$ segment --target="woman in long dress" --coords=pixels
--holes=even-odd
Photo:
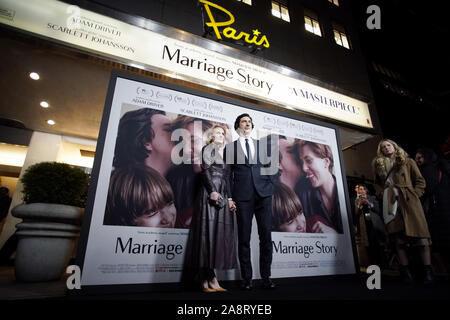
[[[228,205],[225,180],[226,166],[223,160],[223,150],[225,143],[226,128],[216,124],[212,129],[212,135],[210,141],[202,150],[202,162],[201,166],[202,186],[199,205],[194,214],[189,235],[186,266],[194,270],[204,292],[215,292],[226,291],[217,281],[214,269],[233,269],[237,267],[235,240],[234,232],[235,218]]]

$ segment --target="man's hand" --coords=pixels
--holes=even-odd
[[[230,211],[235,211],[236,209],[236,205],[234,201],[232,200],[228,200],[228,204],[229,204]]]
[[[358,207],[360,208],[364,205],[368,205],[370,208],[371,204],[368,200],[367,198],[360,198],[358,203]]]

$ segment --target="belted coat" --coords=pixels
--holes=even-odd
[[[425,180],[421,174],[414,160],[410,158],[407,158],[402,161],[395,161],[394,167],[390,176],[393,182],[393,186],[397,188],[399,193],[398,198],[399,205],[404,223],[405,231],[406,235],[411,237],[426,238],[430,238],[427,222],[424,213],[419,197],[423,195],[426,185]],[[385,168],[383,171],[383,165],[378,165],[382,158],[375,158],[373,164],[375,176],[374,179],[377,194],[382,194],[384,189],[386,188],[385,181],[387,174]],[[394,229],[390,228],[388,223],[387,229],[390,233],[398,231]],[[395,223],[395,220],[389,223]]]

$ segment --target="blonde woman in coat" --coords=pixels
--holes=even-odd
[[[418,248],[420,252],[421,257],[424,268],[424,283],[431,283],[433,279],[431,267],[430,248],[431,242],[427,224],[421,203],[419,197],[424,193],[425,185],[425,181],[420,172],[414,160],[408,157],[407,153],[393,141],[388,139],[384,139],[378,144],[377,155],[372,163],[377,191],[377,193],[382,194],[383,204],[383,215],[387,230],[395,247],[400,264],[400,273],[403,281],[410,284],[413,280],[408,267],[409,263],[405,248],[407,244]]]

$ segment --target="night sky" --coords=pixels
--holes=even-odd
[[[418,146],[428,146],[443,152],[450,150],[448,143],[444,147],[445,141],[449,139],[450,59],[450,29],[448,21],[449,5],[447,1],[425,1],[417,2],[393,0],[383,0],[365,1],[353,1],[354,16],[360,33],[361,46],[369,64],[373,61],[402,75],[402,80],[394,80],[374,72],[370,73],[373,92],[384,137],[391,138],[402,145],[409,153],[413,153]],[[373,4],[378,5],[381,10],[381,30],[369,30],[366,26],[366,21],[370,15],[366,13],[367,7]],[[385,89],[381,83],[380,79],[384,79],[400,88],[404,89],[409,94],[404,96]]]

